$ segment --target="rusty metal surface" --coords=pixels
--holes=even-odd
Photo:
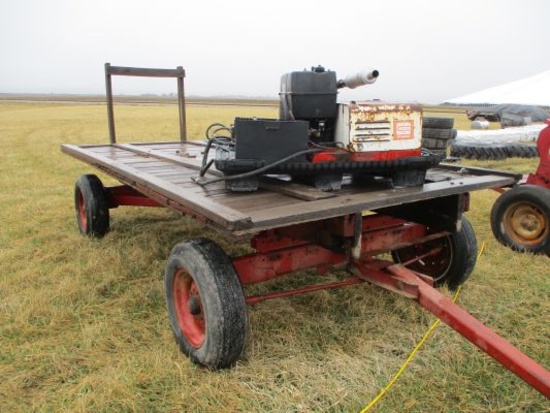
[[[341,142],[349,151],[356,152],[389,151],[420,149],[421,145],[422,125],[422,108],[416,104],[395,104],[376,102],[356,102],[358,103],[342,104],[338,105],[339,114],[336,129],[336,141]]]
[[[446,179],[435,182],[428,182],[421,187],[391,189],[381,186],[358,186],[346,185],[332,197],[307,200],[274,189],[257,191],[253,193],[229,193],[222,182],[206,187],[197,186],[190,178],[197,175],[201,165],[201,144],[196,142],[162,142],[119,145],[62,145],[62,151],[89,164],[152,198],[157,202],[199,219],[236,236],[256,233],[263,230],[351,214],[366,210],[373,210],[482,189],[504,186],[515,182],[510,176],[487,175],[481,176],[454,173],[443,169]]]

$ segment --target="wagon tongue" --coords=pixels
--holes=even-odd
[[[415,299],[419,304],[437,317],[513,373],[545,396],[550,398],[550,372],[516,348],[504,339],[423,280],[420,276],[400,264],[390,265],[382,269],[373,267],[365,263],[356,262],[352,272],[364,280],[409,298]]]

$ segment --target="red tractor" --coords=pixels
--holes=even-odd
[[[544,121],[548,126],[540,132],[537,144],[540,160],[539,166],[534,174],[530,174],[523,180],[509,190],[503,192],[494,205],[491,212],[491,225],[493,233],[498,241],[514,250],[522,252],[544,253],[550,257],[550,119]]]

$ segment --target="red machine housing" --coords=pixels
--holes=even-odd
[[[540,160],[538,168],[534,174],[529,174],[525,183],[540,186],[550,189],[550,118],[545,121],[548,126],[541,131],[537,140],[537,144]]]

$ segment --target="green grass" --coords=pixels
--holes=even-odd
[[[60,143],[107,143],[106,109],[100,105],[0,103],[0,412],[237,412],[355,412],[364,407],[393,376],[434,318],[411,301],[368,285],[265,302],[249,308],[250,330],[245,355],[235,368],[213,373],[192,364],[177,349],[168,324],[163,295],[163,264],[175,242],[203,235],[218,240],[220,235],[191,220],[165,209],[121,208],[112,211],[112,230],[103,240],[91,240],[78,235],[73,216],[73,185],[78,175],[97,171],[59,152]],[[443,324],[426,344],[398,382],[376,406],[375,412],[542,412],[550,407],[547,400]],[[550,365],[549,293],[548,258],[514,253],[495,242],[489,227],[489,211],[498,194],[489,190],[472,193],[472,210],[468,213],[480,242],[487,246],[459,299],[459,304],[543,365]],[[174,139],[177,135],[177,109],[172,106],[117,106],[115,112],[119,141]],[[208,106],[187,108],[189,136],[201,137],[211,122],[230,123],[234,116],[276,117],[276,108]],[[535,170],[535,159],[474,164],[524,172]],[[247,246],[220,241],[230,254],[241,254]],[[277,279],[264,288],[289,285],[294,279]],[[325,279],[337,279],[341,274],[331,273]],[[108,185],[116,182],[99,173]]]

